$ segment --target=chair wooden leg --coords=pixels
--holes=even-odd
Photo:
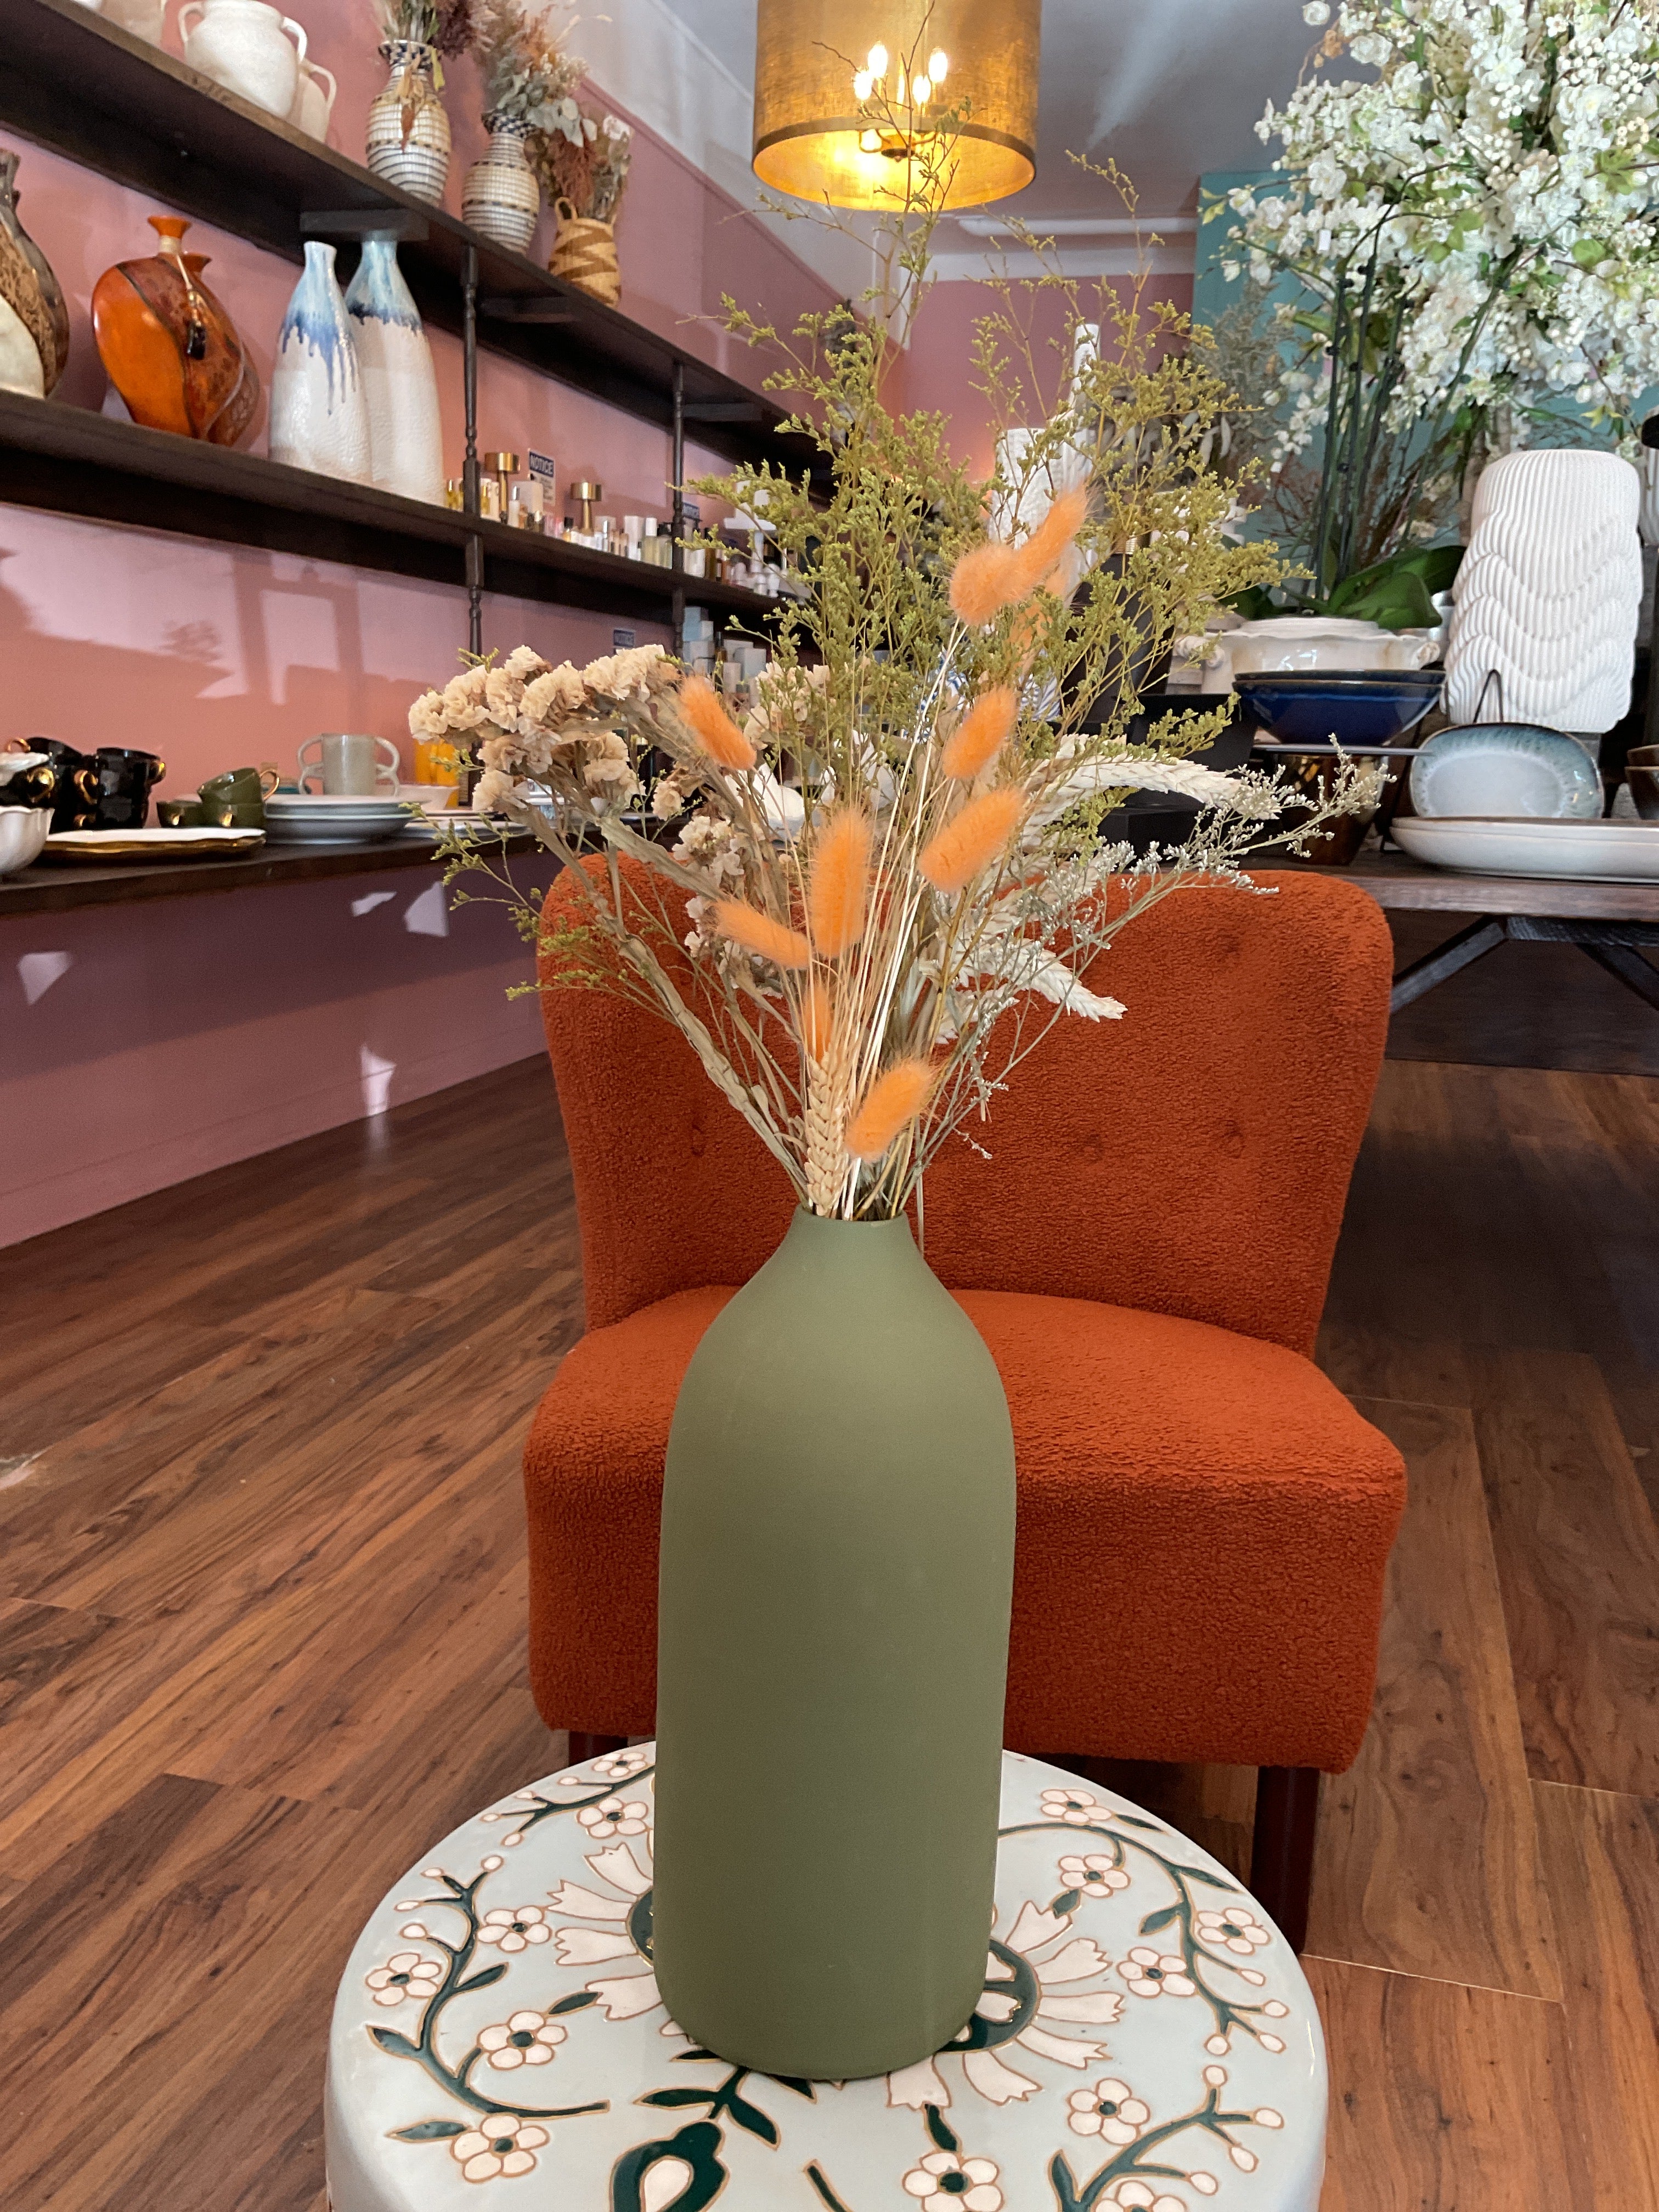
[[[625,1747],[627,1738],[569,1731],[568,1735],[568,1761],[571,1765],[585,1763],[600,1756],[613,1753]]]
[[[1249,1888],[1296,1951],[1302,1951],[1306,1939],[1320,1779],[1319,1769],[1265,1767],[1259,1769]]]

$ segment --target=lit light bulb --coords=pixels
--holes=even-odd
[[[869,51],[866,65],[872,77],[878,80],[884,77],[889,65],[889,57],[885,46],[878,41]]]
[[[873,92],[874,79],[868,70],[856,72],[853,81],[855,97],[860,103],[868,100]]]
[[[860,149],[866,153],[875,153],[880,151],[881,141],[879,132],[873,129],[866,129],[860,133]]]
[[[947,74],[948,58],[943,49],[935,48],[929,57],[927,73],[933,87],[938,87],[943,83]]]
[[[918,106],[925,106],[932,96],[933,86],[928,75],[920,74],[913,80],[911,93],[913,103]]]

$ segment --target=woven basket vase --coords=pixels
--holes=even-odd
[[[584,289],[605,304],[617,305],[622,289],[612,223],[577,216],[570,201],[562,197],[553,203],[559,227],[549,264],[550,272]]]

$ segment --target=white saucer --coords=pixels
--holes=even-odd
[[[1659,824],[1615,819],[1576,820],[1470,817],[1396,817],[1389,835],[1410,857],[1431,865],[1486,874],[1635,882],[1659,882]]]

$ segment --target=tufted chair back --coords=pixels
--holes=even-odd
[[[1381,1060],[1388,1019],[1392,940],[1379,908],[1352,884],[1286,871],[1256,878],[1269,896],[1226,888],[1183,889],[1133,922],[1091,969],[1090,986],[1127,1004],[1122,1021],[1096,1024],[1063,1016],[1011,1077],[985,1126],[948,1143],[925,1180],[925,1252],[945,1285],[1091,1299],[1190,1318],[1310,1352],[1349,1182]],[[559,954],[542,956],[544,1023],[574,1174],[589,1328],[601,1328],[684,1288],[745,1282],[780,1242],[794,1201],[782,1170],[705,1077],[691,1049],[665,1022],[606,993],[564,982]],[[580,901],[562,881],[546,902],[550,924],[577,920]]]

